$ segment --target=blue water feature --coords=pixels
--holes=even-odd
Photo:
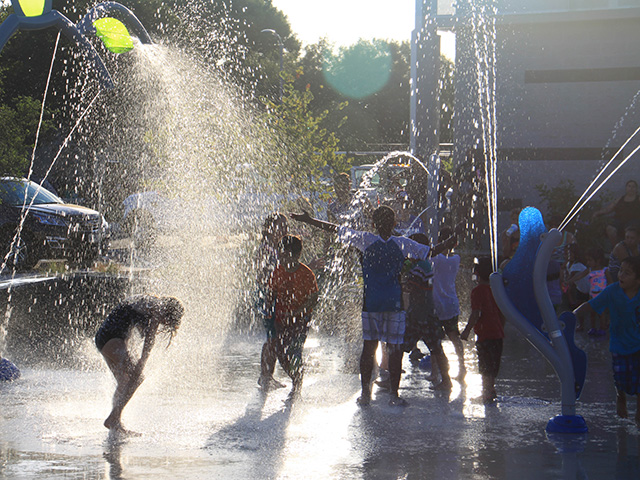
[[[513,302],[515,306],[520,312],[538,330],[542,333],[543,320],[534,294],[533,279],[533,270],[542,235],[548,233],[540,211],[531,207],[523,209],[519,217],[520,241],[517,249],[513,257],[505,267],[502,274],[506,292],[509,298],[518,301]]]
[[[20,370],[10,361],[4,358],[0,358],[0,381],[12,381],[18,379],[21,375]]]
[[[547,272],[552,253],[560,242],[561,235],[557,228],[547,232],[541,213],[533,207],[528,207],[522,211],[519,218],[520,234],[520,243],[514,256],[505,267],[502,273],[497,272],[491,275],[491,286],[495,299],[506,318],[516,326],[530,343],[552,364],[561,381],[562,405],[562,414],[551,419],[547,426],[547,433],[584,433],[588,430],[584,419],[575,413],[575,403],[582,391],[586,377],[587,355],[575,345],[574,338],[576,319],[572,312],[565,312],[558,318],[548,293],[547,284]]]

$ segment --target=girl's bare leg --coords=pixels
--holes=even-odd
[[[454,332],[447,332],[447,336],[452,342],[458,358],[459,364],[459,368],[458,379],[463,379],[466,375],[466,369],[464,357],[464,347],[461,340],[459,335]]]
[[[128,433],[122,424],[121,419],[122,412],[130,396],[124,401],[126,390],[129,386],[134,367],[125,343],[122,339],[115,338],[108,341],[101,351],[101,353],[114,376],[117,383],[112,402],[112,410],[104,423],[105,427]],[[134,388],[140,385],[144,379],[141,376]]]

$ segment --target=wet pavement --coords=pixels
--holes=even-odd
[[[617,419],[606,340],[578,337],[589,356],[589,372],[578,412],[587,419],[588,435],[548,438],[544,429],[549,418],[560,413],[558,380],[547,362],[512,329],[508,327],[501,373],[497,383],[499,403],[487,407],[473,400],[480,395],[480,382],[472,343],[466,346],[467,375],[464,384],[456,381],[449,397],[434,393],[425,371],[405,359],[401,393],[410,403],[410,407],[388,407],[386,391],[376,392],[370,408],[359,408],[355,402],[359,392],[359,377],[345,365],[353,365],[339,339],[320,335],[310,336],[305,353],[308,365],[301,400],[288,409],[283,402],[289,389],[281,389],[262,396],[257,386],[261,337],[236,334],[223,339],[179,335],[168,350],[158,347],[146,369],[147,379],[126,409],[123,418],[126,426],[142,435],[117,439],[101,426],[109,410],[114,383],[89,339],[78,349],[74,364],[55,369],[45,365],[23,367],[20,381],[0,385],[2,408],[0,415],[0,478],[94,479],[199,478],[252,479],[408,479],[415,478],[460,479],[640,479],[640,433],[631,420]],[[444,342],[454,376],[459,364],[450,342]],[[277,378],[288,383],[278,369]],[[630,402],[632,417],[636,407]]]

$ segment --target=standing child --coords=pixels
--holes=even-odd
[[[489,278],[492,272],[491,258],[484,257],[479,259],[473,270],[479,284],[471,291],[471,313],[467,324],[461,335],[463,340],[467,341],[472,328],[477,335],[476,346],[478,359],[479,371],[482,377],[482,399],[484,404],[493,403],[496,399],[495,380],[499,372],[503,346],[504,330],[504,318],[493,297],[489,283]]]
[[[422,340],[429,349],[433,363],[432,372],[438,371],[443,380],[433,388],[437,391],[451,391],[452,383],[449,374],[449,363],[442,347],[442,340],[444,336],[444,328],[437,318],[434,305],[433,290],[433,271],[431,262],[427,259],[421,260],[407,259],[404,263],[402,280],[408,296],[408,302],[406,316],[406,329],[404,339],[404,352],[411,352],[416,346],[418,341]],[[424,234],[418,233],[410,236],[410,238],[424,245],[429,245],[428,237]],[[434,380],[438,377],[436,373]]]
[[[271,305],[267,303],[267,284],[278,264],[278,254],[277,247],[280,241],[288,231],[288,223],[286,217],[279,213],[272,213],[265,219],[262,229],[262,238],[256,254],[254,266],[256,272],[257,302],[256,308],[263,322],[267,336],[261,351],[261,372],[258,383],[262,389],[267,390],[274,388],[281,388],[285,386],[273,378],[276,360],[275,341],[276,334],[274,313]]]
[[[463,379],[466,373],[464,358],[464,350],[459,331],[458,322],[460,310],[459,301],[456,290],[456,279],[460,264],[460,256],[454,253],[452,247],[432,258],[434,269],[433,292],[436,314],[443,327],[446,334],[453,344],[458,358],[458,378]],[[444,226],[439,233],[439,241],[443,241],[451,236],[453,232],[451,228]]]
[[[315,276],[309,267],[299,261],[302,250],[302,241],[298,236],[286,235],[282,239],[279,245],[280,263],[269,280],[267,302],[274,305],[275,321],[275,353],[282,367],[292,380],[293,384],[289,400],[294,400],[300,392],[303,376],[302,353],[306,339],[313,309],[317,302],[318,296],[318,289]]]
[[[640,257],[626,257],[622,262],[618,275],[618,282],[609,285],[596,297],[583,304],[574,311],[577,317],[590,312],[602,313],[607,309],[611,318],[610,331],[610,350],[612,354],[612,359],[614,382],[617,392],[617,413],[622,419],[628,416],[626,395],[637,395],[637,408],[635,418],[636,425],[640,428],[640,370]]]
[[[291,215],[295,219],[330,232],[337,233],[339,241],[356,248],[362,252],[362,266],[364,286],[364,297],[362,319],[364,345],[360,362],[362,392],[358,400],[358,405],[365,406],[370,404],[371,396],[371,378],[373,370],[375,353],[380,341],[386,342],[389,356],[390,388],[390,406],[404,406],[408,403],[398,396],[403,352],[402,347],[405,330],[405,313],[402,309],[402,297],[399,277],[405,258],[426,259],[430,248],[404,237],[391,236],[395,223],[395,212],[387,206],[381,206],[374,211],[372,217],[373,223],[378,234],[354,230],[310,217],[307,213]]]

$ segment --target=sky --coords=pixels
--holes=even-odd
[[[303,44],[315,43],[323,36],[336,45],[353,45],[359,38],[368,39],[389,39],[401,41],[410,40],[415,24],[415,0],[324,0],[320,1],[298,0],[272,0],[272,4],[286,14],[293,30]],[[442,54],[452,59],[454,55],[454,47],[453,34],[446,33],[442,41]]]

